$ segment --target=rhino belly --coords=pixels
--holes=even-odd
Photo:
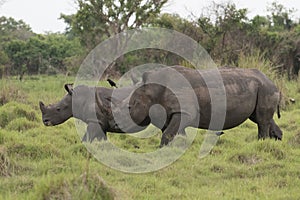
[[[202,109],[202,112],[200,112],[200,118],[198,127],[200,128],[214,130],[220,130],[220,123],[224,122],[223,129],[224,130],[232,128],[237,126],[241,124],[249,118],[255,110],[256,104],[256,95],[245,94],[241,95],[242,94],[238,95],[228,95],[227,97],[226,108],[226,113],[216,113],[216,115],[214,119],[219,123],[214,123],[211,119],[212,114],[211,113],[211,109],[207,109],[207,107]]]
[[[255,110],[255,109],[257,102],[257,95],[243,94],[245,95],[241,95],[233,96],[235,95],[229,96],[229,97],[227,101],[227,108],[225,121],[224,126],[224,130],[229,129],[235,127],[239,125],[245,121],[252,115]]]

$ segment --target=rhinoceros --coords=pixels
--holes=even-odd
[[[282,132],[273,119],[273,116],[277,109],[278,118],[280,115],[279,109],[280,97],[280,93],[272,81],[269,80],[263,73],[256,69],[222,68],[218,70],[224,86],[225,97],[226,105],[224,109],[225,115],[224,124],[215,126],[211,124],[212,110],[212,98],[218,98],[219,93],[223,92],[217,89],[220,85],[214,85],[215,70],[198,70],[190,69],[180,66],[173,66],[147,72],[143,74],[141,86],[134,91],[126,98],[113,106],[113,111],[118,117],[119,126],[126,131],[137,125],[141,125],[145,121],[149,121],[150,111],[153,106],[159,104],[166,111],[166,118],[162,124],[159,118],[160,112],[156,114],[152,112],[152,116],[156,116],[157,120],[152,117],[150,122],[162,129],[163,133],[161,141],[161,146],[168,144],[174,137],[178,133],[185,133],[184,129],[189,126],[198,128],[218,131],[223,130],[230,129],[239,125],[248,119],[256,123],[258,127],[258,139],[264,139],[268,137],[282,140]],[[181,84],[180,78],[175,78],[178,74],[186,79],[188,84]],[[125,112],[130,113],[130,117],[124,115]],[[179,104],[179,100],[184,103]]]
[[[81,120],[87,124],[87,131],[82,140],[92,142],[96,138],[99,140],[106,139],[106,133],[109,132],[123,133],[123,131],[118,128],[113,120],[114,117],[111,111],[110,104],[111,106],[112,96],[120,100],[126,98],[135,87],[125,87],[118,89],[113,89],[102,87],[89,87],[84,85],[80,85],[74,88],[73,88],[72,84],[67,84],[64,86],[67,93],[60,102],[52,105],[45,106],[43,102],[39,103],[42,114],[42,118],[44,125],[49,126],[54,126],[62,123],[69,119],[69,118],[74,117]],[[141,130],[146,127],[137,126],[125,131],[130,132],[137,132]],[[100,99],[95,100],[96,95]],[[99,101],[101,105],[99,108]],[[145,124],[148,125],[149,121]]]

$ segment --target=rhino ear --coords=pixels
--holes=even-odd
[[[40,109],[42,113],[45,113],[45,107],[44,103],[40,101],[39,103]]]
[[[132,81],[133,85],[138,85],[136,84],[140,81],[139,80],[136,75],[133,74],[133,71],[130,75],[130,77]]]
[[[64,87],[67,92],[71,95],[73,94],[73,84],[65,84],[65,86]]]

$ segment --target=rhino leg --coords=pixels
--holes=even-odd
[[[185,129],[181,129],[183,130],[179,130],[178,134],[182,136],[186,136],[187,135],[185,131]]]
[[[99,141],[102,140],[106,140],[107,138],[106,134],[102,129],[100,125],[96,123],[89,123],[87,129],[86,133],[85,134],[82,139],[83,142],[89,142],[91,143],[95,138]]]
[[[282,136],[283,134],[281,130],[275,122],[274,119],[271,119],[270,122],[269,132],[268,136],[271,138],[274,138],[276,140],[282,140]],[[256,121],[255,117],[250,117],[249,119],[255,123],[258,124],[257,119]],[[258,136],[260,140],[262,137],[261,138]]]
[[[275,128],[272,124],[276,123],[273,120],[273,116],[277,109],[277,106],[279,102],[280,98],[280,93],[276,92],[272,94],[270,94],[270,88],[266,87],[262,85],[258,90],[257,103],[254,113],[253,117],[257,123],[258,127],[258,139],[264,139],[268,137],[271,137],[270,132],[273,126]]]
[[[168,144],[171,140],[172,141],[177,133],[182,134],[186,134],[184,129],[186,128],[185,123],[181,123],[182,117],[180,113],[176,113],[175,115],[174,113],[168,125],[164,131],[162,137],[160,147],[164,147],[163,146]]]
[[[258,123],[258,139],[267,139],[265,138],[269,137],[270,123],[268,122],[266,123]]]
[[[270,134],[270,138],[275,138],[275,140],[282,140],[282,136],[283,134],[281,130],[272,118],[271,122],[269,136]]]

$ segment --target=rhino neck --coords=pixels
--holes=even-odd
[[[72,109],[73,117],[74,117],[83,121],[87,123],[92,120],[97,120],[96,114],[95,99],[95,95],[94,90],[91,89],[87,87],[81,87],[76,91],[75,91],[73,96],[72,103]]]

